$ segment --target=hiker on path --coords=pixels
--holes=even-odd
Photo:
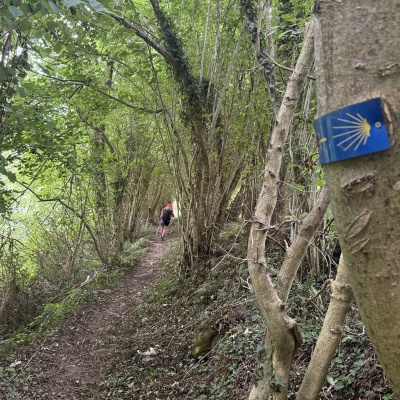
[[[164,240],[165,235],[166,237],[167,228],[169,225],[171,221],[171,217],[174,217],[172,202],[167,202],[165,207],[161,210],[160,216],[161,220],[160,224],[161,228],[161,239]]]

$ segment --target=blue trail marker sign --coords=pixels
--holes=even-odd
[[[324,115],[318,118],[314,122],[314,127],[317,134],[319,151],[320,164],[325,164],[361,156],[389,149],[391,146],[383,115],[381,100],[379,97],[366,101],[348,106]]]

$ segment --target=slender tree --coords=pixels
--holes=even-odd
[[[250,396],[252,400],[268,398],[279,399],[287,399],[290,366],[295,353],[302,342],[298,324],[286,313],[284,300],[279,297],[268,271],[268,267],[265,258],[265,242],[268,231],[271,227],[271,220],[276,204],[278,193],[278,180],[285,144],[295,108],[313,59],[313,41],[314,29],[311,22],[306,31],[303,48],[294,71],[290,78],[277,118],[275,127],[272,133],[266,158],[263,183],[257,204],[251,227],[248,244],[248,268],[259,306],[267,327],[265,346],[266,355],[264,360],[263,379],[254,386]]]
[[[330,303],[325,317],[324,322],[304,378],[297,394],[296,400],[314,400],[318,399],[323,384],[325,380],[331,362],[342,337],[347,315],[349,311],[353,297],[352,289],[349,283],[348,273],[341,255],[335,280],[332,285],[333,286]]]

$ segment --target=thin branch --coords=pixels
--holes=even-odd
[[[49,75],[37,72],[33,72],[36,74],[62,83],[65,85],[69,84],[72,85],[78,85],[78,87],[73,93],[70,97],[71,97],[84,86],[89,88],[103,95],[124,105],[130,108],[138,110],[145,112],[156,114],[164,111],[163,108],[155,110],[150,109],[143,107],[136,106],[126,102],[103,91],[92,86],[90,82],[85,81],[81,80],[69,79],[64,79]]]
[[[315,299],[331,285],[333,281],[332,279],[329,279],[325,281],[321,289],[314,295],[308,299],[306,303],[308,303]]]
[[[165,111],[164,108],[161,108],[156,110],[152,110],[147,108],[136,106],[133,105],[115,97],[105,92],[90,85],[85,86],[103,95],[120,103],[130,108],[145,112],[151,113],[154,114],[159,113]]]
[[[213,271],[224,261],[227,256],[231,256],[232,257],[231,253],[233,249],[242,230],[245,226],[247,223],[245,220],[241,225],[234,239],[230,248],[223,257],[211,270],[212,271]],[[249,261],[246,259],[241,259],[241,261]]]
[[[280,64],[275,60],[267,53],[264,53],[275,65],[284,70],[286,70],[291,72],[295,71],[293,69],[285,66],[281,64]],[[313,76],[307,74],[306,77],[311,80],[315,80],[317,79]],[[262,65],[261,63],[260,65]]]
[[[57,81],[64,83],[64,84],[69,83],[83,86],[84,84],[85,86],[86,82],[81,80],[73,79],[66,79],[60,78],[50,75],[45,74],[40,72],[34,71],[32,71],[33,74],[41,76]]]

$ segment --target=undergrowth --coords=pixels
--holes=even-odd
[[[109,377],[103,384],[102,399],[121,400],[129,399],[148,400],[160,399],[167,400],[212,400],[221,399],[236,400],[247,399],[251,387],[257,377],[257,360],[263,349],[264,325],[258,310],[245,262],[246,234],[236,236],[236,230],[225,232],[220,248],[216,250],[214,256],[206,259],[191,278],[185,279],[180,278],[176,257],[176,248],[172,247],[170,254],[164,261],[166,275],[152,291],[148,292],[134,311],[123,343],[110,364]],[[356,307],[354,305],[347,321],[346,332],[332,362],[328,377],[320,395],[322,399],[377,399],[390,400],[394,398],[363,329]],[[327,310],[330,294],[329,284],[319,293],[328,278],[323,276],[315,277],[310,276],[303,282],[295,282],[291,295],[289,312],[301,325],[304,343],[294,360],[291,376],[289,399],[293,399],[302,379],[323,322],[323,313]],[[193,356],[193,343],[197,336],[210,332],[215,335],[210,348],[200,355]],[[270,250],[268,256],[272,275],[278,271],[282,257],[281,253]],[[227,257],[225,249],[232,251]]]
[[[247,399],[250,389],[257,378],[257,364],[263,350],[264,324],[257,307],[245,260],[247,238],[245,233],[237,235],[237,226],[230,230],[226,230],[218,247],[188,279],[181,276],[178,261],[178,242],[169,237],[170,252],[161,260],[165,274],[155,287],[143,295],[124,328],[124,334],[109,361],[107,379],[103,381],[101,394],[96,398],[103,400],[215,400],[219,399],[236,400]],[[365,333],[355,305],[352,306],[342,340],[333,360],[325,383],[320,395],[320,399],[371,399],[394,400],[393,396]],[[305,372],[328,306],[330,290],[327,280],[335,276],[314,276],[302,274],[302,278],[293,284],[287,312],[300,323],[304,342],[294,360],[291,375],[289,400],[294,398]],[[96,292],[102,287],[107,287],[118,280],[119,270],[112,274],[101,274],[82,288],[76,288],[56,302],[47,304],[35,321],[2,346],[3,356],[17,346],[26,344],[31,338],[40,339],[69,312],[96,298]],[[27,366],[23,375],[15,373],[21,366],[15,361],[0,369],[0,391],[8,394],[7,400],[19,399],[13,392],[15,385],[22,387],[29,384],[34,375]],[[120,266],[129,265],[142,250],[143,245],[127,245],[122,253]],[[278,272],[283,254],[270,248],[268,252],[268,265],[273,276]],[[208,336],[209,342],[202,339]]]
[[[148,239],[142,238],[133,243],[125,244],[120,260],[119,264],[113,268],[100,268],[96,271],[91,271],[84,282],[69,288],[38,307],[38,313],[29,324],[19,329],[7,338],[0,341],[0,361],[4,359],[22,346],[28,346],[37,341],[43,340],[43,336],[45,336],[67,316],[73,312],[85,306],[89,303],[96,300],[99,290],[112,287],[117,284],[121,277],[124,268],[129,268],[133,266],[141,253],[145,252],[148,245]],[[7,375],[13,375],[16,366],[13,362],[8,368],[0,367],[0,386],[5,384]]]

